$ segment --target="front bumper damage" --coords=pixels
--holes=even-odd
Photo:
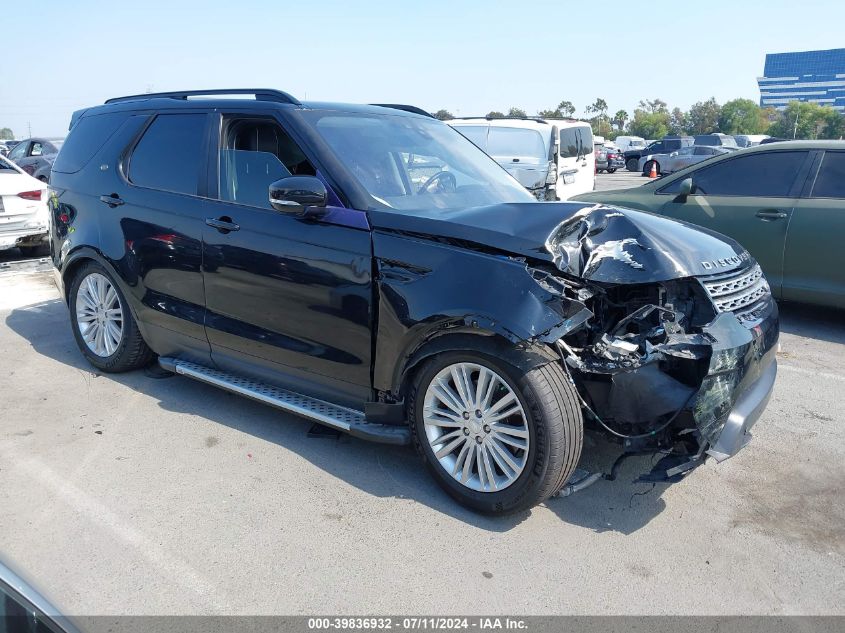
[[[595,208],[578,215],[551,236],[546,248],[554,255],[558,269],[579,275],[566,288],[566,281],[551,273],[532,270],[532,276],[548,291],[557,288],[567,304],[580,305],[579,321],[554,340],[581,398],[587,421],[624,448],[624,455],[658,453],[665,455],[641,481],[676,481],[710,456],[720,462],[734,455],[751,441],[750,430],[768,404],[777,372],[778,308],[757,265],[746,256],[737,258],[735,270],[718,275],[716,280],[703,276],[656,280],[641,285],[628,284],[619,273],[621,267],[655,276],[660,274],[653,265],[661,253],[643,244],[643,236],[610,240],[599,239],[619,212]],[[602,282],[589,283],[590,274]],[[603,263],[614,265],[602,272]]]

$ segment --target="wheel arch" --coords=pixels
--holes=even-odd
[[[503,335],[494,331],[474,329],[433,332],[402,356],[402,362],[398,363],[394,372],[392,388],[393,393],[401,396],[406,393],[411,380],[428,359],[441,353],[453,351],[464,351],[478,353],[504,362],[523,372],[529,371],[560,359],[549,346],[536,342],[514,343]]]
[[[87,263],[94,262],[102,266],[119,286],[133,317],[137,321],[138,317],[136,308],[131,300],[132,294],[126,281],[111,261],[95,248],[88,246],[82,246],[71,252],[65,259],[62,265],[60,276],[62,284],[61,290],[65,303],[69,305],[70,297],[70,289],[77,274]]]

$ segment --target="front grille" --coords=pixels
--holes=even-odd
[[[752,314],[760,301],[770,296],[771,292],[768,284],[759,265],[755,264],[750,267],[729,273],[700,278],[702,284],[713,302],[718,313],[733,312],[741,319]]]

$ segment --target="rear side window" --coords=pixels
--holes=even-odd
[[[75,173],[84,167],[103,146],[128,116],[124,113],[111,113],[101,115],[84,117],[74,126],[56,158],[52,167],[53,171],[67,173]]]
[[[203,151],[207,116],[203,114],[168,114],[157,116],[137,144],[129,160],[128,178],[134,185],[161,190],[196,195],[201,167],[205,165]]]
[[[824,156],[821,166],[812,191],[811,197],[818,198],[845,198],[845,152],[833,152],[827,151]]]
[[[570,158],[584,156],[593,152],[593,137],[592,130],[588,127],[572,127],[560,129],[560,156],[564,158]]]
[[[702,195],[777,197],[784,197],[788,196],[797,175],[807,155],[803,150],[802,151],[780,152],[758,153],[723,161],[693,174],[694,193]]]

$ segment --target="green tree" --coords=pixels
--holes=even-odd
[[[768,133],[774,136],[785,138],[808,139],[839,138],[843,130],[842,115],[829,106],[822,106],[816,103],[808,102],[791,101],[784,110],[779,113],[779,117],[770,127]]]
[[[512,117],[523,117],[523,118],[527,116],[526,111],[517,107],[511,107],[508,112],[507,116]]]
[[[573,116],[576,110],[575,106],[570,101],[561,101],[555,109],[540,110],[537,115],[544,118],[569,118]]]
[[[676,107],[670,112],[669,125],[669,133],[677,135],[686,135],[688,126],[686,114],[680,108]]]
[[[611,121],[617,128],[620,133],[624,131],[625,125],[629,118],[627,111],[623,110],[618,110],[614,115]]]
[[[588,115],[593,114],[600,117],[607,117],[608,106],[605,100],[601,98],[597,98],[595,102],[587,106],[585,110]]]
[[[503,113],[499,111],[492,111],[488,113],[487,112],[486,118],[493,119],[503,118],[505,117],[504,113]]]
[[[576,113],[576,109],[572,102],[564,100],[559,103],[557,107],[557,111],[561,114],[562,118],[568,118],[572,117]]]
[[[690,109],[687,115],[688,127],[690,133],[695,134],[708,134],[720,131],[719,124],[719,120],[721,108],[712,96],[709,100],[693,104]]]
[[[752,100],[739,98],[726,102],[721,108],[719,119],[719,129],[725,134],[761,134],[768,126],[762,114],[760,106]]]
[[[639,108],[635,109],[633,118],[628,126],[628,131],[633,135],[640,136],[646,139],[658,139],[668,134],[670,123],[670,116],[664,105],[664,108]],[[644,105],[643,101],[640,105]]]
[[[668,113],[667,103],[658,98],[653,100],[640,100],[638,109],[642,110],[646,113],[654,114],[661,113]]]
[[[0,140],[10,140],[14,139],[14,135],[11,129],[7,127],[2,127],[4,128],[0,128]]]
[[[434,117],[442,121],[451,120],[455,118],[452,113],[445,109],[441,109],[434,113]]]

